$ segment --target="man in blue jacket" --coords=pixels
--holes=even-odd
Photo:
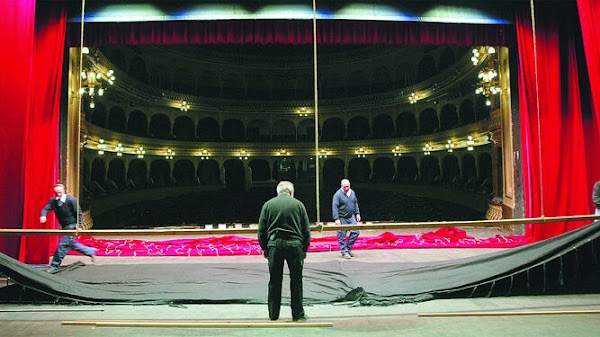
[[[76,198],[66,193],[64,185],[58,184],[53,187],[55,197],[50,199],[46,206],[42,209],[40,217],[40,222],[44,224],[47,220],[47,214],[51,211],[53,211],[59,222],[61,229],[73,229],[80,228],[83,221],[83,214]],[[57,270],[63,259],[71,248],[87,256],[91,257],[93,262],[95,255],[95,250],[82,244],[77,242],[73,236],[64,236],[60,239],[58,247],[54,254],[50,267]]]
[[[350,187],[350,181],[344,178],[341,182],[341,188],[334,194],[332,204],[332,214],[336,225],[347,224],[355,224],[361,221],[360,212],[355,192]],[[349,230],[350,233],[346,239],[347,230],[337,230],[337,236],[342,257],[349,260],[353,255],[351,250],[354,243],[360,234],[359,230]]]
[[[263,205],[259,219],[258,235],[259,243],[264,252],[264,256],[268,259],[270,278],[268,286],[268,307],[270,320],[275,320],[279,318],[280,310],[284,261],[286,261],[289,269],[292,317],[294,321],[306,321],[307,317],[303,308],[303,265],[310,242],[310,229],[309,220],[306,209],[303,203],[293,197],[294,191],[294,184],[288,181],[281,181],[276,188],[277,196],[270,199]]]

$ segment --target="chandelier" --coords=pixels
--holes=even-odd
[[[478,94],[483,94],[486,98],[486,105],[490,107],[492,103],[490,97],[499,93],[500,93],[500,88],[497,81],[498,73],[495,67],[496,63],[494,57],[496,52],[494,47],[486,47],[483,52],[484,56],[488,59],[488,63],[480,70],[478,75],[479,83],[475,91]],[[478,65],[480,61],[480,57],[483,59],[482,55],[478,49],[473,49],[473,54],[472,61],[474,65]]]
[[[106,70],[101,67],[99,63],[97,52],[92,56],[88,48],[84,47],[81,52],[82,56],[81,83],[81,87],[79,91],[80,95],[87,94],[90,98],[89,106],[91,109],[95,108],[95,96],[102,96],[106,90],[108,85],[114,84],[115,78],[113,69]]]

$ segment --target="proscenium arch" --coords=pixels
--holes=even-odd
[[[386,82],[377,79],[384,77],[387,73],[385,70],[379,69],[376,71],[377,76],[369,76],[367,81],[361,82],[364,87],[353,85],[355,86],[349,85],[350,90],[354,90],[358,88],[364,91],[370,92],[373,91],[378,91],[380,82]],[[143,73],[148,74],[149,70],[147,69],[147,65],[136,61],[136,64],[130,62],[128,69],[133,77],[139,78],[143,77],[142,71],[139,69],[145,69]],[[211,139],[220,139],[222,138],[220,134],[223,129],[219,127],[217,121],[217,128],[216,137],[211,137]],[[354,74],[349,78],[357,78],[361,77],[360,74]],[[221,79],[216,77],[213,73],[213,76],[207,76],[213,79],[221,81]],[[193,84],[194,85],[199,87],[201,81],[195,81]],[[365,88],[364,83],[368,83],[371,81],[372,85]],[[316,130],[314,134],[319,135],[319,128],[312,128]],[[199,135],[203,132],[196,130],[196,133],[199,139]],[[320,140],[318,136],[312,138],[316,141]],[[188,90],[190,85],[192,87],[192,82],[188,82]],[[230,141],[236,141],[227,137],[225,137]],[[316,98],[314,103],[318,104],[318,100]],[[299,131],[296,135],[297,139],[300,134]],[[171,86],[172,87],[176,86],[174,82]],[[249,86],[247,86],[245,91],[248,91]],[[242,123],[242,130],[245,130]],[[315,51],[315,61],[316,59],[316,49]],[[433,64],[437,63],[433,59]],[[200,123],[198,123],[198,128],[200,128]],[[187,82],[190,80],[186,78]],[[427,60],[428,63],[431,60]],[[439,68],[442,68],[441,64]],[[317,170],[319,167],[317,164]],[[230,76],[226,75],[225,77]],[[315,79],[316,82],[316,76]]]

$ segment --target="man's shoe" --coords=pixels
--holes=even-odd
[[[343,254],[342,253],[342,258],[347,259],[351,259],[351,255],[347,253]]]
[[[348,251],[348,254],[352,257],[356,257],[356,256],[352,251]]]
[[[305,315],[299,318],[293,319],[294,322],[298,322],[303,323],[301,322],[306,322],[308,319],[307,315]]]

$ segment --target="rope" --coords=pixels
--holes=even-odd
[[[544,217],[545,212],[544,209],[544,193],[543,164],[542,157],[541,134],[540,110],[539,89],[538,67],[537,50],[536,28],[535,19],[534,0],[530,0],[531,15],[532,21],[532,26],[533,42],[535,83],[536,89],[536,109],[537,117],[538,139],[538,155],[539,167],[540,185],[540,189],[541,217]]]

